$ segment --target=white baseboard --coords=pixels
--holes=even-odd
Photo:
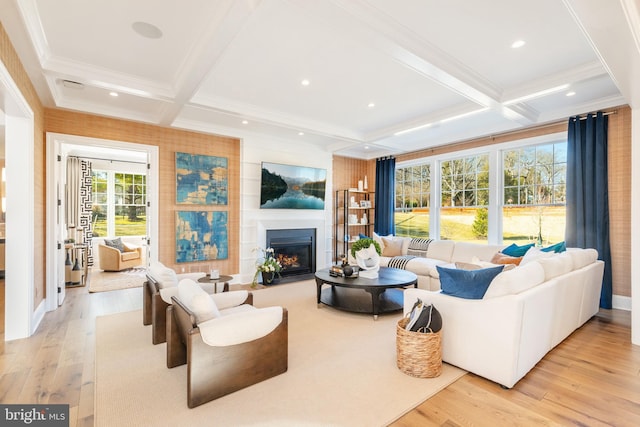
[[[612,305],[614,309],[618,309],[622,310],[631,311],[632,305],[632,301],[631,297],[617,295],[613,295],[612,298]]]

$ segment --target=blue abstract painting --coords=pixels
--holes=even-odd
[[[228,258],[228,213],[225,211],[178,211],[176,219],[176,262],[180,263],[185,262],[204,261]]]
[[[226,205],[228,200],[228,158],[222,157],[190,154],[176,152],[176,196],[178,204],[205,205]]]

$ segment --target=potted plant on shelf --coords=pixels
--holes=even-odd
[[[261,253],[256,262],[256,271],[252,283],[252,287],[255,287],[258,283],[258,276],[262,275],[262,283],[265,285],[273,284],[276,277],[280,277],[280,271],[282,270],[282,266],[278,260],[274,256],[274,248],[261,249],[263,248],[257,248]]]

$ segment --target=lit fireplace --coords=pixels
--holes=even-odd
[[[277,230],[266,230],[266,246],[274,249],[274,257],[279,260],[282,266],[281,275],[282,279],[301,280],[312,277],[316,270],[316,247],[315,243],[316,233],[316,229],[277,229]]]

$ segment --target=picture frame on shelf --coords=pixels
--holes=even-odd
[[[363,208],[371,208],[372,206],[371,201],[369,200],[360,200],[360,207]]]

